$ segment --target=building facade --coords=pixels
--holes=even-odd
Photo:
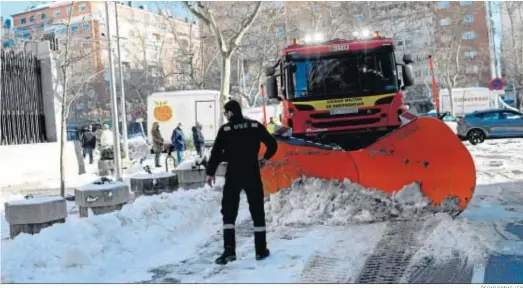
[[[110,119],[109,69],[107,44],[108,40],[106,29],[107,22],[104,2],[86,1],[57,1],[30,9],[13,15],[13,25],[17,41],[23,44],[24,41],[38,41],[42,39],[57,39],[62,50],[68,36],[72,60],[70,65],[71,89],[70,93],[77,96],[71,108],[70,118],[78,122],[105,121]],[[127,6],[121,2],[110,2],[109,11],[113,40],[116,45],[116,16],[115,7],[118,11],[118,23],[122,65],[124,77],[128,119],[132,116],[132,111],[137,108],[145,108],[146,97],[159,89],[181,89],[189,87],[191,80],[183,70],[188,66],[198,66],[198,61],[192,52],[199,48],[199,30],[197,26],[174,18],[165,9],[158,13],[152,13],[142,6],[132,7],[130,1]],[[118,73],[118,59],[116,46],[112,45],[116,71]],[[121,91],[120,82],[117,80],[117,93]],[[119,81],[119,75],[115,78]]]
[[[447,54],[457,55],[439,67],[437,72],[440,76],[443,71],[453,70],[451,74],[458,74],[460,80],[456,87],[487,87],[490,81],[500,70],[500,63],[499,42],[494,40],[494,35],[496,28],[491,3],[483,1],[438,1],[436,9],[435,33],[439,36],[435,38],[439,57],[443,57]],[[459,71],[456,72],[456,62],[459,66]],[[453,47],[449,51],[449,47]],[[500,29],[498,25],[497,30]],[[496,41],[498,44],[496,48]]]

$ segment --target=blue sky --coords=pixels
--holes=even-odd
[[[20,12],[33,5],[37,5],[41,3],[50,2],[53,1],[6,1],[2,0],[0,3],[0,7],[1,15],[4,19],[9,19],[11,15]],[[147,5],[148,9],[156,13],[156,2],[164,2],[162,1],[132,1],[133,8],[139,5]],[[183,18],[189,15],[182,9],[180,4],[180,9],[176,9],[176,11],[172,11],[172,15],[176,17]],[[162,4],[159,5],[162,6]]]

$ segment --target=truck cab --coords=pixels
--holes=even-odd
[[[399,115],[408,109],[404,106],[402,90],[413,84],[412,70],[410,66],[413,62],[410,55],[404,55],[403,64],[397,64],[395,57],[393,40],[381,37],[376,33],[375,37],[368,37],[364,39],[345,40],[337,39],[321,43],[299,44],[295,41],[283,50],[276,64],[266,68],[266,89],[268,98],[282,101],[282,125],[293,129],[293,136],[306,139],[327,138],[347,138],[345,134],[350,133],[355,139],[379,137],[401,126]],[[401,67],[403,77],[400,81],[398,66]]]

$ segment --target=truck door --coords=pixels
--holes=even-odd
[[[206,142],[209,141],[214,141],[215,137],[216,137],[217,129],[215,121],[216,117],[215,102],[213,101],[196,101],[196,121],[202,124],[202,133],[204,137]]]

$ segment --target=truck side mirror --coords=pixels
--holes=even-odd
[[[271,76],[266,79],[266,91],[268,99],[279,99],[277,90],[278,90],[277,86],[277,82],[275,77],[273,76]]]
[[[270,77],[268,76],[273,76],[275,73],[275,68],[272,66],[268,66],[266,67],[265,68],[265,76]]]
[[[403,81],[404,86],[407,87],[412,86],[414,83],[414,78],[411,65],[402,65],[402,69]]]
[[[412,56],[413,55],[408,54],[404,54],[403,59],[404,64],[408,64],[406,65],[414,63]]]

